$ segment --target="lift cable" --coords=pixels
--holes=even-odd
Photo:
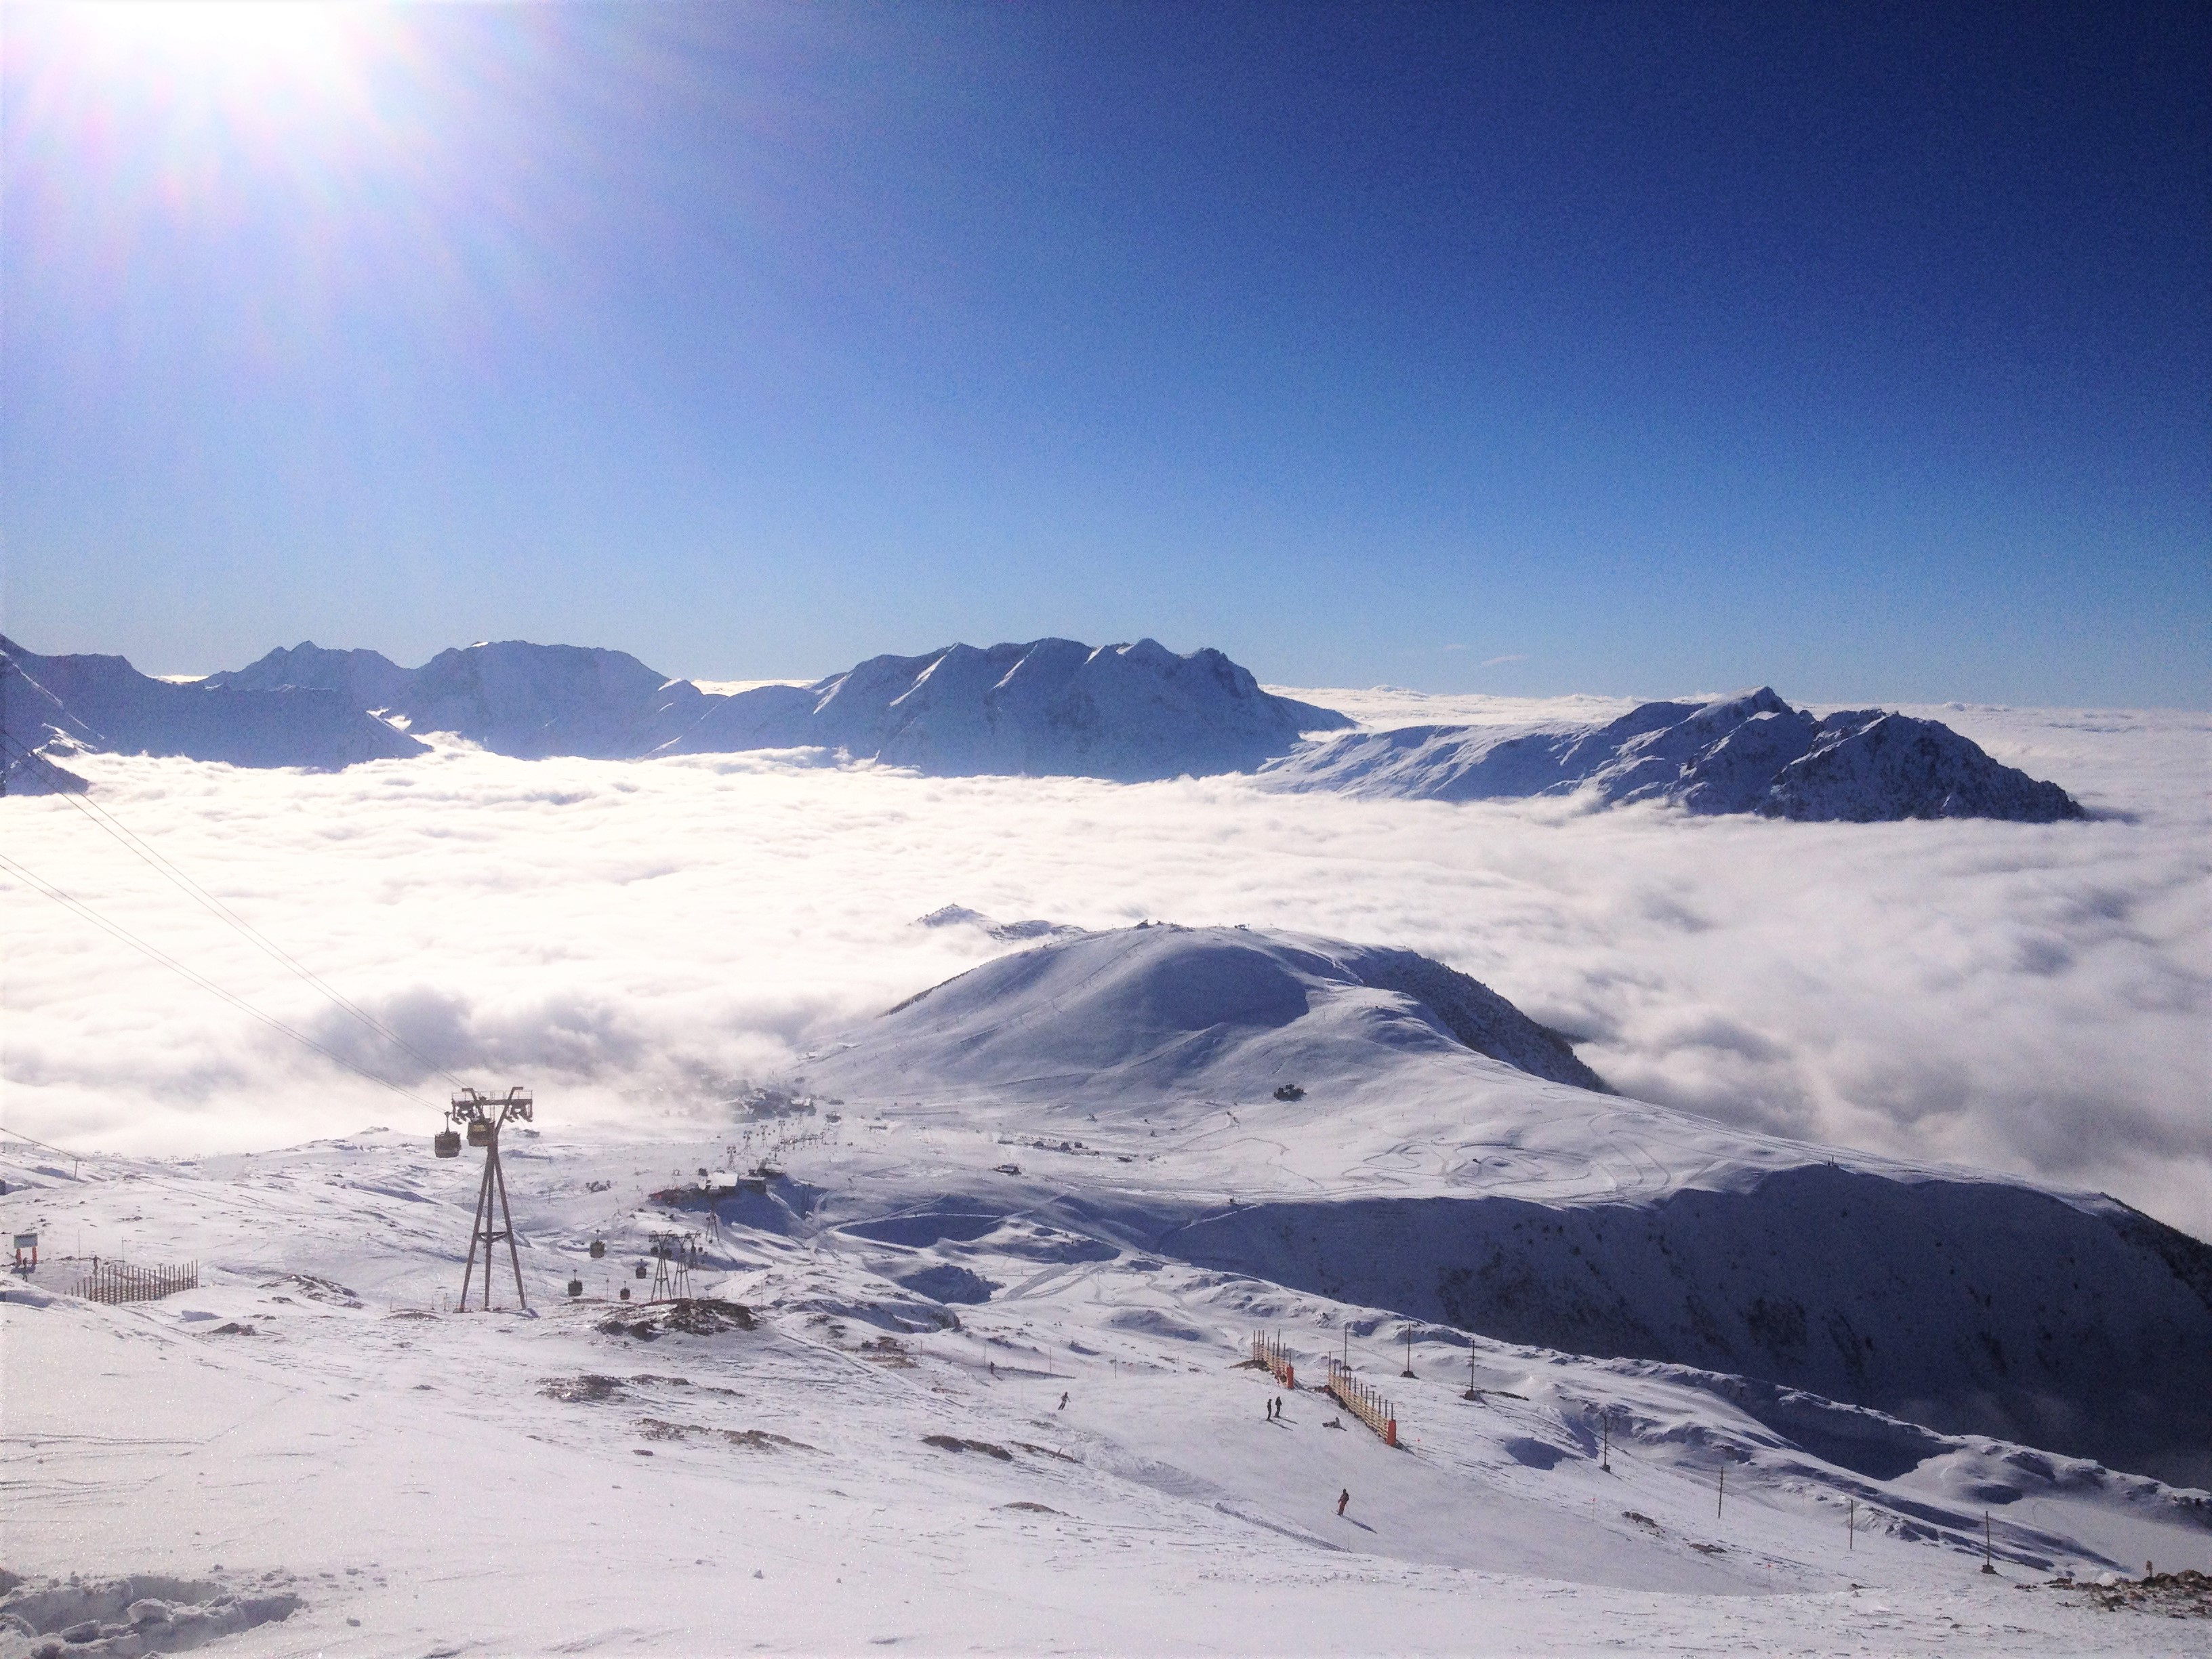
[[[256,1019],[319,1054],[338,1066],[428,1110],[443,1110],[408,1089],[372,1072],[320,1042],[260,1010],[39,876],[11,857],[0,853],[0,867],[27,884]]]
[[[374,1032],[458,1087],[466,1087],[465,1081],[416,1048],[374,1014],[358,1005],[264,934],[131,829],[106,808],[72,793],[57,792],[62,799],[192,899]],[[0,743],[29,760],[45,759],[1,732]]]

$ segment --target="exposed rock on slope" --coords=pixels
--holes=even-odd
[[[1180,656],[1150,640],[1094,648],[1064,639],[978,648],[960,644],[921,657],[878,657],[810,687],[763,686],[714,703],[669,750],[680,753],[819,745],[938,775],[1087,775],[1129,781],[1248,770],[1290,750],[1304,732],[1343,727],[1343,716],[1261,691],[1249,672],[1212,649]]]
[[[1995,761],[1975,744],[1939,723],[1880,710],[1843,711],[1817,719],[1765,690],[1708,704],[1650,702],[1605,726],[1513,733],[1485,727],[1426,726],[1353,733],[1311,744],[1265,769],[1278,787],[1379,797],[1467,800],[1591,792],[1606,805],[1663,799],[1699,814],[1747,812],[1802,820],[1887,821],[1908,818],[1990,817],[2040,823],[2083,816],[2064,790]]]
[[[424,753],[423,744],[368,714],[335,690],[297,689],[257,690],[200,683],[178,684],[140,674],[122,657],[94,655],[40,656],[0,638],[0,720],[12,743],[27,750],[63,741],[82,750],[186,757],[246,767],[339,768],[368,760]]]

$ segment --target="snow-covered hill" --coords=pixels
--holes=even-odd
[[[64,755],[75,750],[187,757],[245,767],[342,768],[362,761],[423,754],[424,745],[371,716],[337,690],[291,687],[262,690],[207,684],[175,684],[140,674],[122,657],[98,655],[41,656],[0,638],[0,726],[16,750],[48,748]]]
[[[808,1063],[806,1086],[871,1106],[931,1107],[975,1125],[1039,1117],[1080,1150],[1139,1158],[1125,1173],[1108,1164],[1052,1212],[1061,1224],[1188,1261],[1516,1341],[1730,1371],[1879,1408],[1950,1431],[1994,1433],[2177,1479],[2212,1480],[2212,1249],[2107,1199],[1743,1133],[1656,1106],[1603,1095],[1563,1042],[1474,982],[1421,957],[1290,935],[1154,926],[1056,941],[1000,959],[910,1000]],[[1004,1215],[1004,1199],[978,1193],[944,1206]]]
[[[935,775],[1085,775],[1128,781],[1249,770],[1290,750],[1304,732],[1347,726],[1340,714],[1263,692],[1248,672],[1213,649],[1177,655],[1152,640],[1094,648],[1072,641],[1048,639],[981,649],[960,644],[921,657],[877,657],[809,687],[763,686],[714,704],[667,751],[685,753],[820,746]]]
[[[2063,788],[1997,763],[1974,743],[1938,722],[1875,709],[1837,712],[1819,719],[1765,689],[1707,704],[1649,702],[1608,723],[1540,729],[1431,726],[1354,732],[1311,743],[1264,769],[1277,787],[1402,798],[1466,800],[1589,793],[1605,805],[1662,799],[1701,814],[1752,812],[1787,819],[1872,822],[1911,818],[1987,817],[2041,823],[2082,816]]]

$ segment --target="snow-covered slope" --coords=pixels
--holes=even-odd
[[[1290,750],[1302,733],[1348,724],[1336,714],[1263,692],[1248,672],[1211,648],[1178,656],[1152,640],[1095,648],[1065,639],[978,648],[960,644],[921,657],[879,656],[810,687],[763,686],[713,705],[666,752],[698,753],[766,748],[825,747],[936,775],[1087,775],[1128,781],[1248,770]]]
[[[185,757],[246,767],[342,768],[359,762],[423,753],[424,745],[371,716],[337,691],[293,687],[269,690],[161,681],[139,673],[122,657],[97,655],[41,656],[0,638],[0,722],[12,744],[27,750],[46,747]]]
[[[1589,1358],[1498,1341],[1128,1248],[1062,1225],[1052,1207],[1119,1164],[1038,1152],[939,1117],[847,1112],[802,1139],[767,1128],[599,1142],[509,1131],[504,1164],[535,1317],[452,1311],[479,1161],[433,1159],[424,1134],[374,1131],[251,1158],[63,1161],[36,1148],[0,1148],[0,1224],[47,1241],[38,1273],[0,1282],[3,1594],[1,1653],[143,1651],[134,1638],[245,1628],[220,1650],[249,1654],[964,1651],[1594,1653],[1717,1650],[2039,1655],[2202,1653],[2202,1624],[2097,1606],[2097,1583],[2212,1565],[2206,1496],[1987,1437],[1949,1435],[1812,1395],[1676,1366]],[[67,1293],[92,1253],[198,1263],[198,1286],[157,1302],[99,1307]],[[1400,1444],[1390,1448],[1320,1391],[1327,1357],[1392,1400]],[[695,1169],[770,1155],[781,1170],[757,1193],[650,1195]],[[690,1305],[647,1304],[655,1236],[695,1260]],[[1255,1331],[1277,1334],[1298,1367],[1295,1389],[1246,1365]],[[923,1189],[990,1195],[1001,1213],[916,1210],[902,1195]],[[2123,1594],[2188,1606],[2172,1581]],[[505,1260],[494,1304],[515,1307]]]
[[[1990,817],[2043,823],[2082,815],[2063,789],[1997,763],[1972,741],[1937,722],[1879,710],[1840,711],[1818,719],[1765,689],[1708,704],[1650,702],[1607,724],[1542,729],[1433,726],[1354,732],[1311,743],[1264,769],[1278,787],[1403,798],[1469,800],[1589,792],[1604,805],[1664,799],[1700,814],[1747,812],[1799,820],[1887,821],[1905,818]]]
[[[1103,1170],[1062,1213],[1066,1221],[1188,1261],[1523,1342],[1732,1371],[1890,1411],[1949,1431],[1996,1433],[2179,1479],[2212,1477],[2212,1249],[2106,1198],[2057,1193],[1988,1174],[1894,1162],[1739,1131],[1653,1105],[1600,1095],[1563,1042],[1472,981],[1413,955],[1235,929],[1150,927],[1052,943],[998,960],[908,1001],[809,1063],[806,1085],[846,1100],[931,1106],[970,1123],[1035,1121],[1091,1156],[1133,1154],[1135,1168]]]

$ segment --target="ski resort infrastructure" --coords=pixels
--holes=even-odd
[[[1978,957],[2038,984],[2122,951],[2129,1038],[2151,1064],[2203,1007],[2148,977],[2191,927],[2191,790],[2143,761],[2203,742],[2202,720],[1955,711],[1978,743],[1922,712],[1812,715],[1772,696],[1540,706],[1263,689],[1224,659],[1043,643],[875,663],[751,705],[774,745],[689,748],[653,723],[656,706],[738,722],[745,696],[667,684],[547,709],[536,648],[408,672],[360,652],[149,693],[113,659],[8,659],[9,830],[9,1090],[0,1218],[39,1255],[5,1282],[0,1659],[41,1652],[1407,1651],[2203,1654],[2212,1626],[2212,1249],[2081,1182],[1814,1136],[1644,1097],[1692,1088],[1612,985],[1680,997],[1704,928],[1781,979],[1820,945],[1729,918],[1769,866],[1849,905],[1848,872],[1923,869]],[[1574,984],[1537,869],[1653,868],[1714,835],[1728,852],[1626,902],[1651,944]],[[2024,891],[2051,896],[2039,954],[2006,921]],[[1457,905],[1522,940],[1522,962],[1447,915]],[[1902,959],[1885,919],[1837,947]],[[1830,988],[1821,1018],[1863,1018],[1870,1003]]]

